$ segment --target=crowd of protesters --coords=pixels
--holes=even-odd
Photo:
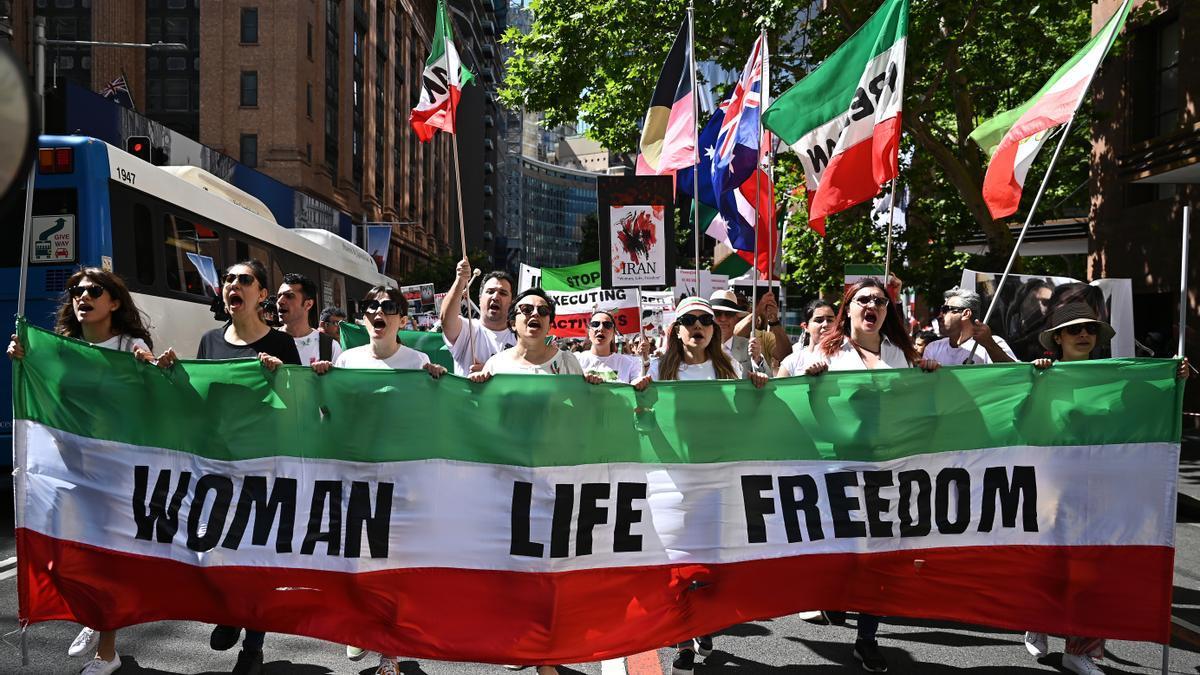
[[[551,297],[536,287],[519,292],[511,275],[498,271],[482,276],[478,317],[460,314],[475,275],[464,258],[440,309],[440,328],[456,374],[482,384],[498,374],[582,376],[588,383],[624,383],[642,391],[656,382],[749,379],[759,389],[772,377],[818,377],[829,371],[917,368],[929,372],[944,366],[1021,361],[1007,341],[982,322],[982,300],[976,292],[956,288],[946,291],[935,330],[907,331],[902,309],[879,280],[866,278],[847,287],[838,304],[816,299],[803,310],[800,338],[794,345],[784,330],[777,301],[769,290],[759,295],[753,312],[747,299],[730,290],[717,290],[709,298],[687,297],[678,302],[673,319],[656,341],[645,335],[619,340],[615,315],[599,309],[589,317],[587,337],[556,341],[550,336],[557,309]],[[307,366],[322,375],[334,368],[424,370],[435,379],[447,372],[424,353],[403,345],[397,333],[409,326],[408,303],[396,287],[376,286],[358,303],[358,317],[332,306],[321,309],[316,328],[310,325],[318,287],[302,274],[288,273],[272,295],[263,264],[247,259],[225,269],[219,294],[228,322],[201,335],[195,359],[256,358],[270,371],[286,364]],[[133,353],[136,358],[170,369],[178,357],[170,348],[155,355],[151,333],[122,279],[110,272],[88,266],[69,278],[56,318],[55,332],[99,347]],[[1094,359],[1113,339],[1115,332],[1085,300],[1064,295],[1049,300],[1033,367],[1046,370],[1056,362]],[[265,633],[251,628],[221,625],[212,629],[210,647],[225,651],[242,642],[232,673],[262,673]],[[84,628],[67,650],[73,656],[92,656],[82,674],[105,675],[122,667],[114,632]],[[881,617],[859,614],[853,655],[867,672],[885,672],[888,664],[875,639]],[[1067,636],[1063,667],[1080,675],[1102,674],[1095,662],[1103,653],[1103,639]],[[688,675],[712,649],[711,634],[678,645],[673,665],[674,675]],[[343,351],[338,338],[343,321],[357,322],[367,330],[369,343]],[[1047,635],[1030,631],[1024,638],[1025,649],[1038,658],[1049,649]],[[399,673],[396,655],[380,655],[377,675]],[[7,350],[10,359],[23,359],[26,350],[14,334]],[[822,620],[841,623],[841,612],[812,612]],[[358,661],[366,651],[347,645],[347,657]],[[539,666],[538,675],[557,673],[555,666]],[[1187,360],[1180,365],[1178,378],[1189,376]]]

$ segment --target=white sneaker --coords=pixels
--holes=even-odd
[[[69,647],[68,654],[71,657],[77,657],[85,655],[94,655],[98,645],[100,636],[99,632],[85,626],[79,633]]]
[[[1064,654],[1062,660],[1062,664],[1064,668],[1079,675],[1104,675],[1103,670],[1096,665],[1091,657],[1086,655],[1078,655]]]
[[[115,672],[121,668],[121,661],[118,653],[112,661],[106,661],[97,657],[93,659],[80,671],[80,675],[108,675]]]
[[[1024,643],[1027,650],[1030,654],[1036,658],[1042,658],[1048,654],[1048,639],[1046,633],[1032,632],[1026,632],[1024,638]]]
[[[374,675],[399,675],[399,670],[397,661],[395,659],[387,657],[381,654],[378,667]]]
[[[346,657],[351,661],[359,661],[367,654],[366,650],[360,647],[356,647],[351,645],[346,645]]]

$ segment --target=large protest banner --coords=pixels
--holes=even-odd
[[[220,623],[298,634],[418,658],[505,663],[571,663],[631,654],[744,622],[816,607],[969,622],[1020,630],[1163,642],[1169,633],[1182,384],[1174,379],[1177,361],[1120,359],[1056,365],[1042,372],[1026,364],[837,373],[775,380],[759,391],[749,382],[658,382],[642,394],[625,385],[591,385],[575,377],[498,376],[483,384],[418,372],[335,370],[323,376],[288,365],[270,374],[255,361],[183,362],[168,371],[21,324],[27,357],[14,363],[16,520],[20,621],[72,620],[103,630],[165,618]]]

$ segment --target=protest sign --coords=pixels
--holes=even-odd
[[[742,622],[818,607],[1117,639],[1166,641],[1170,633],[1181,384],[1174,360],[1119,359],[1060,364],[1041,372],[1027,365],[834,373],[775,381],[764,391],[745,381],[657,383],[648,391],[563,377],[496,376],[485,384],[419,372],[336,369],[322,377],[298,365],[267,373],[256,360],[180,362],[171,376],[134,359],[20,323],[27,356],[14,364],[16,520],[20,623],[67,620],[105,630],[162,619],[245,625],[417,658],[500,663],[577,663],[650,650]],[[471,612],[447,608],[447,598],[469,599]]]
[[[592,312],[601,309],[612,312],[619,333],[628,335],[638,333],[639,321],[639,289],[600,289],[601,274],[599,261],[564,268],[538,268],[522,264],[520,270],[520,286],[522,290],[540,285],[556,304],[556,317],[551,329],[551,334],[557,337],[587,337],[588,321]]]
[[[1030,361],[1045,356],[1045,350],[1038,341],[1039,333],[1051,327],[1047,322],[1052,318],[1053,310],[1065,303],[1080,301],[1087,303],[1099,318],[1114,327],[1115,335],[1108,347],[1097,347],[1096,357],[1130,357],[1135,355],[1135,339],[1131,282],[1127,279],[1101,279],[1088,283],[1065,277],[1026,275],[1010,275],[1003,288],[989,323],[994,333],[1005,339],[1019,360]],[[1002,274],[963,269],[960,287],[978,292],[982,301],[982,311],[986,313]]]
[[[668,176],[632,176],[598,176],[597,181],[598,219],[601,257],[607,261],[601,268],[604,288],[617,288],[674,285],[674,193],[673,178]]]

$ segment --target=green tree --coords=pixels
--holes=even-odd
[[[902,181],[911,189],[907,231],[897,237],[894,267],[906,281],[924,291],[935,291],[955,281],[965,258],[953,252],[953,245],[982,230],[993,254],[972,265],[1001,268],[1014,242],[1007,221],[992,221],[980,196],[987,158],[967,137],[984,119],[1020,104],[1034,93],[1090,37],[1090,1],[1016,2],[1009,0],[921,0],[912,2],[906,68]],[[527,35],[510,28],[504,39],[513,49],[501,95],[506,104],[546,111],[548,125],[584,119],[590,136],[614,150],[635,151],[639,128],[656,78],[685,13],[686,0],[615,0],[581,3],[576,0],[533,0],[534,24]],[[808,0],[714,0],[696,6],[697,57],[740,70],[761,25],[770,30],[772,91],[782,92],[846,40],[880,4],[879,0],[828,0],[826,10],[807,21]],[[813,289],[840,286],[841,262],[883,262],[881,232],[869,222],[867,207],[829,218],[827,239],[816,242],[794,213],[789,220],[789,241],[783,249],[794,281]],[[1039,221],[1069,212],[1086,213],[1088,157],[1091,150],[1089,110],[1086,105],[1071,132],[1035,220]],[[1024,218],[1054,148],[1048,146],[1033,168],[1018,217]],[[786,194],[800,182],[798,171],[779,170],[778,194]]]
[[[585,216],[584,222],[581,228],[581,238],[577,262],[581,264],[597,260],[600,258],[600,247],[598,235],[598,221],[597,217],[594,213],[590,213]]]
[[[400,285],[414,285],[428,283],[433,283],[437,292],[443,292],[450,288],[456,275],[456,267],[461,258],[454,255],[445,255],[421,263],[415,266],[406,274],[397,280]],[[487,253],[480,251],[474,251],[469,253],[468,257],[474,269],[480,269],[482,273],[487,273],[489,269]]]

